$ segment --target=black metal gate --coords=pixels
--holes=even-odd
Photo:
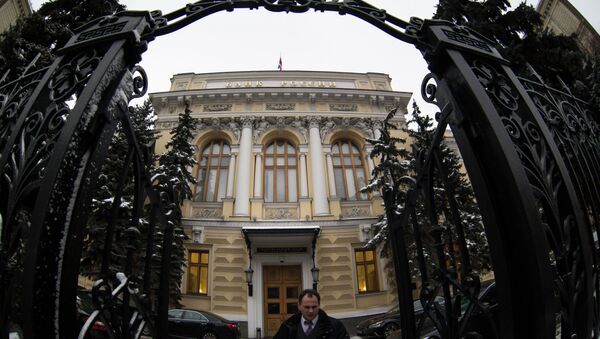
[[[487,306],[479,301],[479,278],[470,272],[467,249],[461,247],[460,270],[441,261],[434,275],[424,276],[421,300],[426,306],[438,290],[445,296],[444,308],[428,307],[422,316],[433,320],[440,338],[483,337],[469,330],[470,312],[476,309],[489,316],[495,338],[598,337],[599,331],[598,233],[600,229],[600,159],[598,115],[567,91],[549,88],[534,73],[530,79],[519,79],[489,41],[473,31],[444,22],[412,19],[407,23],[361,1],[272,0],[199,1],[165,16],[158,12],[125,12],[91,21],[76,32],[51,66],[0,86],[0,214],[1,220],[0,257],[0,323],[5,337],[11,326],[28,338],[67,338],[86,335],[75,326],[77,277],[92,195],[116,125],[121,123],[128,137],[135,190],[135,207],[131,220],[128,263],[140,239],[137,220],[145,214],[150,221],[143,247],[149,252],[158,238],[162,243],[162,273],[169,268],[172,228],[164,217],[169,211],[179,213],[167,184],[159,191],[147,171],[147,146],[139,142],[128,115],[128,101],[145,93],[146,80],[142,70],[136,66],[147,46],[156,36],[167,34],[210,14],[225,10],[262,7],[277,12],[334,11],[359,17],[421,50],[431,69],[423,84],[423,96],[441,109],[435,143],[423,152],[423,170],[417,174],[404,214],[387,216],[397,238],[394,243],[404,338],[419,337],[412,302],[411,277],[408,273],[406,251],[401,235],[409,225],[411,208],[418,199],[431,200],[432,173],[444,173],[435,158],[443,131],[449,124],[456,138],[482,210],[496,278],[499,303],[496,323]],[[95,302],[99,310],[113,308],[117,299],[122,300],[117,312],[93,312],[85,326],[100,317],[117,337],[138,337],[145,326],[154,337],[166,337],[168,274],[163,274],[158,290],[149,285],[151,253],[147,253],[143,270],[135,273],[129,264],[120,272],[105,271],[104,277],[95,283]],[[436,210],[430,202],[431,226],[453,227],[461,234],[460,219]],[[469,300],[467,310],[461,310],[458,295]],[[111,253],[109,241],[104,253]],[[128,298],[136,304],[130,310]]]

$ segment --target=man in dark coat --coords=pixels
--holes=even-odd
[[[322,310],[320,310],[320,296],[317,291],[310,289],[306,289],[299,294],[298,303],[299,313],[292,316],[281,324],[280,328],[272,339],[350,339],[349,335],[344,326],[339,320],[329,316]]]

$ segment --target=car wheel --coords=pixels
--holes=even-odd
[[[213,332],[209,331],[207,332],[206,332],[202,335],[201,339],[218,339],[217,335]]]
[[[399,328],[399,326],[395,323],[389,323],[384,326],[384,330],[383,330],[385,339],[386,338],[389,338],[392,334],[394,332],[398,330]]]

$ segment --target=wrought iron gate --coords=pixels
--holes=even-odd
[[[403,233],[410,224],[411,206],[421,198],[431,202],[432,177],[444,171],[436,159],[443,130],[449,125],[456,138],[482,210],[497,282],[499,323],[492,332],[497,338],[508,338],[593,337],[599,336],[598,233],[600,229],[600,160],[598,114],[565,90],[550,89],[534,73],[530,79],[519,79],[489,41],[473,31],[444,22],[414,19],[404,22],[360,0],[338,1],[295,0],[215,0],[197,2],[165,16],[158,12],[126,12],[94,20],[79,29],[48,68],[28,74],[11,83],[0,84],[0,211],[1,239],[0,323],[5,337],[10,326],[20,329],[26,338],[67,338],[77,336],[75,295],[85,226],[89,215],[92,194],[112,136],[118,123],[123,125],[128,137],[136,196],[131,225],[129,263],[139,235],[137,221],[145,212],[151,220],[144,249],[151,250],[158,234],[163,242],[162,271],[168,270],[172,228],[163,216],[179,209],[167,185],[157,192],[147,169],[149,149],[138,141],[128,116],[128,101],[145,93],[146,77],[136,64],[152,39],[174,31],[208,15],[225,10],[262,7],[277,12],[334,11],[359,17],[400,40],[413,44],[422,52],[432,73],[423,82],[423,96],[441,108],[435,143],[422,152],[422,171],[418,173],[404,213],[387,215],[395,237],[395,261],[397,265],[403,336],[409,339],[421,335],[416,325]],[[96,282],[96,306],[100,309],[113,309],[117,299],[122,300],[118,312],[94,312],[88,320],[87,327],[99,316],[117,337],[138,337],[146,325],[154,337],[166,337],[168,274],[163,274],[158,291],[148,284],[152,269],[148,252],[143,272],[134,272],[130,264],[121,272],[105,271],[104,278]],[[468,333],[471,311],[477,309],[491,317],[489,307],[479,301],[479,279],[469,271],[468,254],[462,246],[459,270],[441,260],[434,275],[424,275],[421,299],[427,311],[421,316],[433,320],[440,338],[477,337],[477,333]],[[461,235],[460,220],[435,209],[430,202],[431,225],[436,229],[453,228]],[[433,307],[430,300],[440,290],[445,298],[444,307]],[[469,300],[466,310],[461,310],[458,295]],[[385,192],[386,204],[394,204],[393,192]],[[144,210],[144,201],[151,201],[152,210]],[[130,309],[128,299],[132,299],[136,306]],[[109,241],[104,253],[111,253]]]

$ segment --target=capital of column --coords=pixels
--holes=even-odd
[[[254,123],[256,119],[256,117],[252,116],[243,116],[239,118],[241,119],[240,120],[243,128],[252,128]]]
[[[309,128],[319,128],[321,120],[321,118],[319,117],[309,117],[308,116],[307,121]]]

